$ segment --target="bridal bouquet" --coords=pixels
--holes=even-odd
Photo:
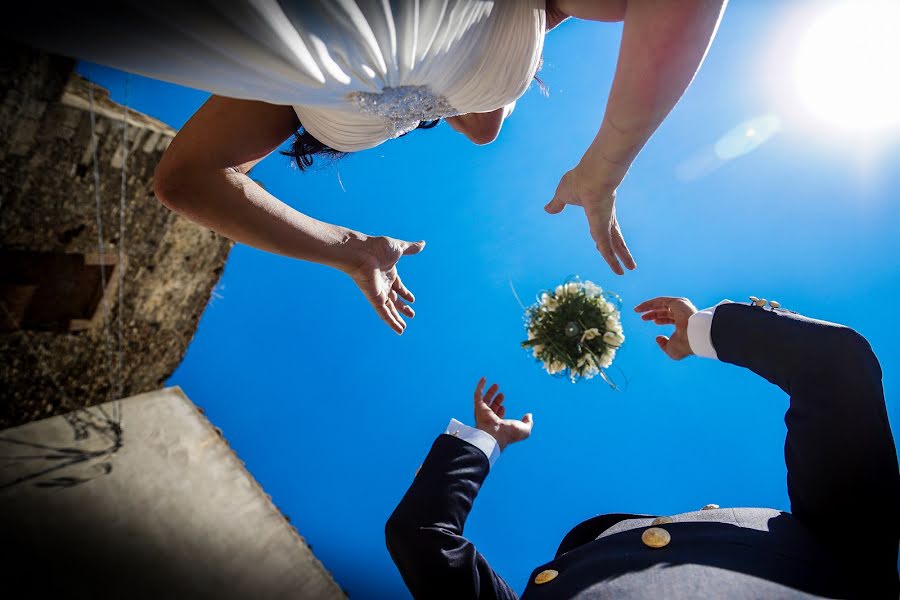
[[[590,379],[599,374],[606,380],[603,371],[613,363],[617,349],[625,342],[618,307],[607,298],[607,294],[597,285],[589,281],[573,281],[557,286],[555,290],[543,293],[537,303],[526,309],[525,316],[528,340],[521,343],[524,348],[530,348],[535,358],[542,363],[545,370],[551,374],[565,373],[573,382],[583,379]]]

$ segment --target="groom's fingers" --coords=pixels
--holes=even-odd
[[[493,403],[494,395],[498,392],[499,388],[498,384],[494,383],[488,389],[483,398],[483,402],[489,406]]]
[[[651,311],[644,313],[641,317],[642,320],[647,321],[670,317],[671,316],[668,310],[651,310]]]
[[[475,391],[474,396],[474,400],[476,404],[482,402],[482,395],[484,387],[486,383],[486,378],[482,377],[478,382]]]
[[[496,411],[501,407],[505,396],[501,391],[496,397],[491,404],[491,408]]]
[[[666,336],[657,336],[656,341],[659,347],[664,351],[666,351],[666,348],[669,342],[669,338]]]
[[[676,344],[671,341],[669,337],[663,336],[657,336],[656,342],[669,358],[677,361],[682,359],[686,356],[678,349]]]
[[[667,297],[658,297],[652,299],[646,300],[634,307],[634,312],[648,312],[650,311],[667,309],[669,300]]]
[[[667,310],[653,310],[642,315],[641,319],[645,321],[652,321],[657,325],[668,325],[676,323],[671,312]]]
[[[669,304],[677,298],[663,296],[647,300],[641,303],[634,308],[635,312],[645,312],[653,310],[668,310]]]
[[[532,413],[528,413],[523,416],[522,421],[526,426],[529,433],[530,433],[533,427],[534,422],[533,421],[533,417]]]

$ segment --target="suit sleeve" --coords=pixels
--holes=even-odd
[[[445,598],[476,599],[516,599],[516,595],[463,534],[464,525],[473,503],[490,468],[488,459],[482,450],[453,436],[444,434],[439,436],[409,489],[387,522],[385,531],[387,547],[407,586],[415,599]]]
[[[716,309],[711,328],[711,339],[720,360],[748,368],[790,394],[790,404],[785,416],[787,434],[784,451],[788,474],[788,490],[793,514],[848,560],[865,580],[896,598],[899,588],[897,576],[898,542],[900,538],[900,477],[895,447],[885,407],[880,366],[866,339],[848,327],[807,318],[790,312],[736,304],[723,304]]]

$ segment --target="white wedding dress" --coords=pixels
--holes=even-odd
[[[7,19],[2,28],[13,37],[44,49],[225,96],[293,106],[303,126],[320,141],[343,152],[370,148],[415,128],[421,120],[497,109],[513,102],[527,89],[540,63],[545,30],[544,0],[228,0],[218,1],[124,0],[118,3],[67,3],[78,7],[50,8],[43,16],[34,8],[31,16]]]

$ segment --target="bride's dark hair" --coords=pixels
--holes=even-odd
[[[334,160],[342,157],[348,154],[330,147],[320,141],[303,128],[301,124],[294,136],[293,142],[290,150],[280,152],[284,155],[292,157],[301,171],[305,171],[312,166],[314,157],[324,157]],[[441,119],[420,122],[416,129],[431,129],[440,123]]]
[[[303,128],[302,123],[294,135],[292,146],[289,151],[281,151],[282,155],[293,157],[300,171],[305,171],[312,166],[314,157],[319,156],[336,160],[348,154],[332,148],[321,142]],[[438,125],[442,119],[420,121],[416,129],[431,129]],[[537,83],[542,95],[549,96],[549,90],[543,81],[536,74],[532,77]],[[541,56],[537,69],[539,72],[544,62]],[[406,132],[401,137],[411,132]]]

